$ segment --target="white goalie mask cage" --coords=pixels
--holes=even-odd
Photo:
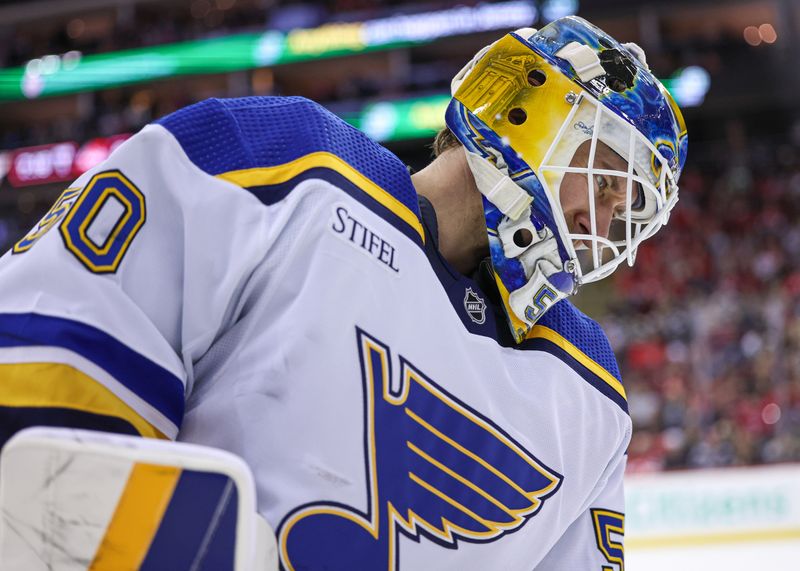
[[[545,186],[552,211],[563,215],[554,216],[570,258],[579,260],[576,278],[579,284],[594,282],[609,275],[624,261],[633,266],[638,246],[667,223],[670,211],[678,199],[675,176],[667,161],[648,139],[627,122],[586,92],[576,94],[573,106],[545,155],[539,167],[540,181]],[[590,233],[580,233],[568,228],[561,204],[561,187],[565,176],[571,173],[585,177],[590,227]],[[607,237],[599,232],[597,210],[597,175],[614,179],[624,190],[624,209],[614,213]],[[627,163],[626,171],[605,168],[596,161],[599,145],[601,141]],[[588,159],[585,165],[575,165],[573,159],[579,146],[590,143]]]

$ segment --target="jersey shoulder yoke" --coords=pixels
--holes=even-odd
[[[588,382],[618,405],[627,413],[628,409],[625,389],[622,383],[618,365],[609,341],[599,324],[584,314],[568,300],[562,300],[549,309],[529,334],[522,347],[526,349],[541,350],[552,354],[563,361]]]
[[[264,203],[280,202],[300,181],[311,178],[322,178],[341,188],[381,215],[400,219],[408,228],[398,226],[418,242],[424,240],[416,194],[405,165],[393,154],[347,123],[318,104],[302,97],[247,97],[230,99],[209,99],[175,112],[157,122],[173,134],[189,159],[198,167],[209,174],[230,181],[252,192]]]

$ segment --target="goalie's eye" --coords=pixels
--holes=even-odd
[[[606,178],[602,175],[596,174],[594,178],[595,186],[598,191],[604,191],[608,188],[609,184]]]

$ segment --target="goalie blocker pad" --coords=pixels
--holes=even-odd
[[[81,430],[38,427],[21,431],[6,444],[0,456],[0,569],[50,570],[159,570],[270,571],[278,569],[275,536],[264,519],[257,514],[253,478],[246,464],[235,455],[208,447]]]

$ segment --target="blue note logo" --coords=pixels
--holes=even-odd
[[[323,500],[299,506],[285,517],[278,530],[281,567],[285,570],[399,570],[402,553],[398,547],[400,534],[417,541],[431,540],[450,550],[458,547],[459,540],[484,544],[521,528],[560,487],[563,477],[544,465],[493,422],[445,391],[401,356],[399,382],[393,382],[390,349],[358,328],[357,336],[364,394],[366,512],[345,504]]]

